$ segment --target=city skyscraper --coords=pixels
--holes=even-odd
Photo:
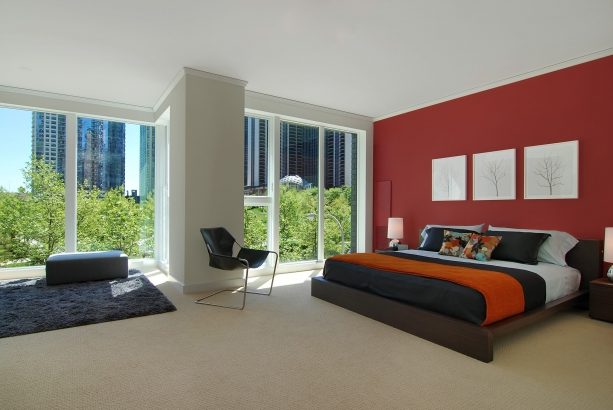
[[[125,124],[116,122],[87,118],[78,118],[77,125],[77,181],[79,185],[83,185],[90,188],[97,187],[103,191],[124,185],[125,179]]]
[[[125,123],[104,121],[104,132],[103,161],[104,175],[102,185],[104,191],[121,186],[125,186],[125,158],[126,148]]]
[[[49,113],[43,112],[32,112],[32,153],[34,157],[44,159],[46,163],[52,165],[56,171],[64,177],[65,165],[66,127],[66,116],[62,114]]]
[[[140,125],[140,146],[139,159],[140,163],[139,192],[140,198],[144,201],[149,195],[149,194],[154,192],[155,182],[155,127],[151,126],[146,126]]]
[[[292,175],[296,175],[301,177],[305,187],[312,186],[317,186],[318,176],[318,139],[319,129],[316,127],[286,122],[281,122],[280,173],[281,178]]]
[[[102,188],[101,182],[102,176],[102,153],[103,143],[102,139],[103,127],[103,121],[91,119],[84,119],[78,118],[77,149],[77,180],[79,185],[84,185],[90,188],[95,187]]]
[[[267,148],[268,140],[268,120],[246,116],[244,120],[245,121],[244,142],[244,189],[246,194],[266,194],[266,190],[268,183],[268,152]]]
[[[325,180],[324,184],[325,188],[337,187],[347,185],[352,186],[352,173],[356,159],[353,156],[357,153],[354,145],[357,140],[356,134],[342,131],[325,130]]]

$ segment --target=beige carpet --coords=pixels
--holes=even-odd
[[[311,297],[308,273],[281,275],[271,297],[248,296],[246,311],[242,312],[193,304],[194,295],[180,295],[169,282],[159,286],[178,308],[177,312],[22,336],[0,339],[0,407],[4,409],[69,409],[73,408],[142,409],[292,409],[296,408],[339,409],[474,409],[478,408],[515,409],[613,409],[613,324],[589,319],[586,312],[565,313],[503,340],[496,346],[494,363],[486,364]]]

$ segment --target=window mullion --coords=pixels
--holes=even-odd
[[[73,113],[66,113],[66,134],[65,157],[65,173],[64,177],[65,187],[65,248],[66,252],[76,252],[77,246],[77,116]]]
[[[318,153],[318,248],[317,261],[324,261],[324,237],[325,197],[324,195],[325,191],[325,135],[325,130],[323,126],[319,126]]]
[[[274,116],[272,121],[270,121],[271,131],[269,134],[269,174],[271,177],[269,180],[269,188],[272,194],[272,206],[269,210],[269,223],[268,227],[269,237],[269,243],[274,251],[279,252],[280,240],[280,191],[279,187],[280,175],[280,145],[281,133],[280,120],[279,116]]]

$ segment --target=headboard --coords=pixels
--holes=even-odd
[[[589,282],[592,280],[602,276],[603,250],[603,240],[587,240],[579,240],[579,242],[566,256],[566,260],[569,266],[573,267],[579,270],[582,275],[580,289],[585,290],[589,289]]]

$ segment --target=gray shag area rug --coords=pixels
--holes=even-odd
[[[175,311],[176,307],[144,275],[132,271],[128,278],[113,280],[78,283],[51,286],[47,286],[45,278],[38,278],[0,281],[0,338],[72,327]]]

